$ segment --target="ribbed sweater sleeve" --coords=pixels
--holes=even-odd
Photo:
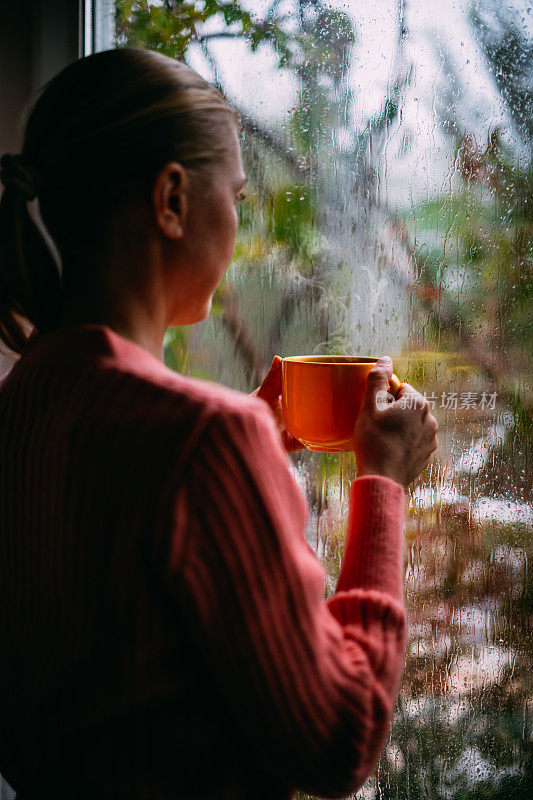
[[[338,592],[356,587],[378,590],[385,592],[401,602],[403,597],[402,560],[404,524],[405,492],[401,485],[391,479],[380,476],[365,476],[355,480],[351,485],[348,525],[348,535],[342,567],[336,589]]]
[[[260,763],[286,786],[329,797],[342,797],[362,785],[378,758],[388,732],[402,668],[405,628],[400,578],[404,504],[403,488],[390,479],[367,477],[353,482],[346,553],[336,594],[325,602],[325,571],[305,539],[307,510],[304,497],[291,474],[273,421],[261,401],[251,401],[245,410],[215,413],[205,428],[176,503],[176,537],[186,535],[185,546],[171,546],[170,580],[172,590],[185,609],[193,635],[217,690],[246,739],[256,751]]]

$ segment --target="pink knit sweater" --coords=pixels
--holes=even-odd
[[[305,539],[307,505],[290,472],[271,413],[264,402],[213,384],[176,375],[144,350],[104,326],[88,325],[50,333],[35,339],[0,387],[0,771],[24,800],[55,798],[230,800],[287,800],[297,788],[325,797],[341,797],[360,787],[375,765],[387,736],[403,663],[405,621],[402,594],[402,547],[405,495],[402,486],[384,477],[362,477],[352,484],[346,550],[336,593],[324,601],[325,572]]]

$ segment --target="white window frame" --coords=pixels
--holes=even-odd
[[[80,56],[86,56],[94,53],[113,48],[115,43],[114,16],[114,0],[80,0]]]

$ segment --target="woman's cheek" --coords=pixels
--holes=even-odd
[[[232,201],[230,210],[223,223],[224,227],[223,236],[226,244],[225,251],[230,261],[233,256],[235,245],[235,240],[238,227],[238,216],[237,209]]]

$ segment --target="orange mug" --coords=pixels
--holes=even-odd
[[[282,406],[286,426],[290,433],[310,450],[322,452],[345,452],[353,450],[353,432],[366,389],[367,376],[378,359],[373,357],[323,356],[295,356],[284,358],[282,362]],[[388,391],[396,397],[402,383],[394,373],[390,378]]]

